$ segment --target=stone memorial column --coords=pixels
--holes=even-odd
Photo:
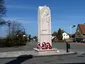
[[[45,6],[39,6],[38,11],[38,41],[37,48],[39,49],[43,49],[41,50],[46,49],[52,49],[51,35],[51,12],[49,7]]]

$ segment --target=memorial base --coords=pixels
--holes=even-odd
[[[56,48],[48,49],[40,49],[34,48],[34,49],[38,54],[39,55],[55,55],[60,51]]]

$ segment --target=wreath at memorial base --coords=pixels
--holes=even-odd
[[[43,42],[41,46],[40,43],[37,44],[37,48],[40,49],[52,49],[52,47],[49,42],[45,43],[47,42]]]

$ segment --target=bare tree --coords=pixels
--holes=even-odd
[[[2,26],[6,24],[6,21],[5,20],[0,18],[0,26]]]
[[[21,33],[23,37],[24,34],[25,36],[25,30],[21,23],[19,23],[15,21],[11,21],[10,26],[10,35],[12,36],[16,36],[14,35],[19,36]],[[9,27],[9,24],[8,25]]]
[[[0,18],[6,13],[6,9],[4,3],[5,5],[5,1],[4,0],[0,0]]]
[[[6,11],[5,2],[4,0],[0,0],[0,26],[4,25],[5,23],[5,21],[1,18],[5,15]]]
[[[8,22],[8,26],[10,26],[10,28],[9,28],[8,33],[9,33],[11,33],[7,35],[6,39],[8,42],[8,46],[13,46],[22,45],[26,45],[27,39],[27,38],[24,27],[21,25],[22,24],[15,21],[11,21],[10,25],[9,24]],[[9,31],[10,31],[11,32],[9,32]]]

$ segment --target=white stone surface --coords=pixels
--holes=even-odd
[[[45,50],[34,48],[35,52],[36,50],[39,55],[44,55],[42,54],[47,55],[53,55],[58,53],[60,51],[56,48],[48,49],[43,49]]]
[[[51,40],[51,15],[50,8],[46,6],[39,6],[38,11],[38,41],[42,47],[42,43],[45,42],[49,42],[50,44],[51,45],[52,45]]]
[[[45,50],[34,48],[35,51],[41,51],[39,52],[48,51],[58,51],[58,49],[57,48],[47,49],[43,49]]]

